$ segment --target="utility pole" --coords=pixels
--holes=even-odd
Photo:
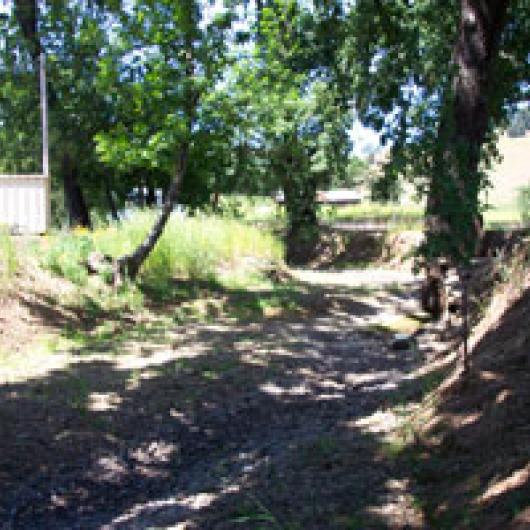
[[[51,225],[51,181],[49,167],[49,146],[48,123],[48,106],[47,93],[46,70],[46,60],[45,53],[41,51],[40,58],[40,66],[39,71],[40,81],[39,85],[40,89],[41,121],[42,127],[42,171],[45,187],[44,186],[45,214],[45,224],[44,231],[47,232]]]
[[[41,111],[42,133],[42,170],[45,177],[49,178],[49,167],[48,122],[47,90],[46,79],[46,60],[44,52],[40,53],[40,95]]]

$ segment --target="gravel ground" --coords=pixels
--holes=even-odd
[[[417,279],[404,272],[363,270],[338,273],[296,272],[299,279],[318,287],[319,296],[326,298],[326,309],[309,312],[307,318],[266,320],[250,323],[219,322],[175,327],[161,337],[150,337],[135,345],[135,353],[120,357],[102,350],[78,352],[64,368],[22,383],[0,386],[0,482],[4,490],[0,498],[0,528],[47,529],[128,529],[161,528],[192,529],[287,529],[425,528],[406,472],[389,456],[386,439],[401,421],[392,411],[397,399],[415,385],[415,372],[429,359],[424,349],[416,347],[398,351],[392,348],[393,333],[388,323],[418,309],[413,294]]]

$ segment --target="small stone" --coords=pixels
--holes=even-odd
[[[392,349],[397,350],[407,350],[411,348],[413,344],[413,336],[408,334],[400,333],[395,335],[392,344]]]
[[[112,257],[97,251],[94,251],[89,254],[87,259],[86,266],[90,274],[98,274],[110,268],[112,264]]]

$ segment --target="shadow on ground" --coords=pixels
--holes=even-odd
[[[390,332],[361,329],[359,317],[377,315],[380,307],[358,299],[356,288],[328,287],[301,294],[321,300],[318,311],[285,319],[216,321],[159,328],[124,338],[85,335],[83,346],[73,351],[68,365],[38,378],[0,386],[0,520],[6,528],[40,529],[169,527],[206,529],[301,529],[427,528],[409,470],[395,459],[393,445],[383,440],[397,420],[387,411],[398,401],[416,400],[428,381],[429,373],[414,380],[412,373],[424,359],[419,349],[393,351]],[[250,299],[260,300],[257,292]]]

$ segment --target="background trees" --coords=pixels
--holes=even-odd
[[[133,189],[150,205],[158,187],[170,195],[170,186],[179,170],[179,201],[194,207],[217,203],[220,194],[233,191],[270,193],[282,188],[286,199],[288,260],[305,262],[315,250],[317,237],[316,188],[348,182],[348,174],[362,173],[350,157],[349,130],[355,113],[391,145],[391,158],[376,191],[383,198],[391,196],[401,178],[412,180],[429,198],[430,236],[424,253],[465,259],[473,254],[480,229],[480,191],[488,184],[484,169],[495,154],[495,137],[518,101],[528,96],[529,5],[523,0],[456,0],[439,5],[431,0],[382,2],[361,0],[350,6],[339,0],[316,0],[308,4],[294,0],[214,3],[199,0],[176,3],[164,0],[51,2],[18,1],[2,25],[0,121],[3,171],[38,171],[35,153],[39,147],[35,59],[41,48],[48,55],[53,176],[56,193],[62,195],[70,225],[90,225],[89,209],[114,216]],[[185,145],[185,168],[180,168]]]
[[[258,170],[267,180],[269,189],[279,188],[283,191],[287,217],[286,258],[291,263],[302,263],[314,256],[318,234],[316,208],[316,188],[328,186],[334,177],[339,180],[346,172],[349,147],[347,132],[352,118],[340,92],[337,59],[343,37],[342,24],[343,11],[338,3],[327,4],[325,9],[309,9],[292,0],[276,0],[263,5],[256,20],[256,35],[252,52],[248,58],[240,61],[234,71],[234,89],[246,110],[243,120],[247,150],[250,146]],[[338,30],[332,37],[325,28],[331,29],[333,23]]]

